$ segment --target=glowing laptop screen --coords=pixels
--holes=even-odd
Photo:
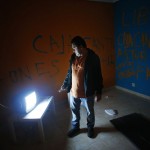
[[[35,91],[31,93],[25,97],[25,109],[26,113],[30,112],[36,105],[37,101],[36,91],[35,93]]]

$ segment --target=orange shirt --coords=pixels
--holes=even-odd
[[[78,98],[83,98],[87,96],[85,96],[84,81],[84,67],[86,56],[86,55],[84,56],[76,57],[72,65],[72,84],[71,93],[73,97]]]

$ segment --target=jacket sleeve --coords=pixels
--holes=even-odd
[[[67,89],[69,85],[70,81],[70,75],[71,71],[70,68],[69,68],[65,79],[62,86],[63,86],[63,88]]]
[[[95,69],[95,73],[96,79],[95,77],[96,81],[95,83],[96,85],[96,94],[101,94],[103,86],[103,79],[101,69],[101,65],[100,58],[97,56],[95,60],[95,67],[96,65]]]
[[[66,89],[67,92],[71,92],[70,91],[72,84],[72,74],[71,63],[67,73],[65,80],[63,82],[62,86],[65,90]]]
[[[70,92],[72,84],[72,62],[75,56],[76,55],[72,54],[69,61],[70,64],[69,67],[66,77],[62,85],[63,88],[67,90],[67,92]]]

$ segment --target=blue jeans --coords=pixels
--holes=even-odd
[[[87,127],[89,128],[93,128],[95,123],[95,119],[94,106],[94,96],[86,98],[75,98],[70,94],[69,98],[71,111],[72,113],[72,128],[79,128],[80,126],[80,106],[82,101],[84,107],[86,108],[87,114]]]

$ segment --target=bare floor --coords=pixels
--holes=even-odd
[[[72,138],[68,138],[66,135],[67,131],[71,128],[70,124],[71,118],[71,114],[67,100],[65,104],[61,104],[57,103],[56,108],[56,114],[53,114],[49,109],[43,119],[44,130],[46,139],[44,143],[39,142],[39,137],[37,133],[37,126],[32,124],[16,124],[16,130],[18,138],[18,143],[13,143],[7,134],[7,131],[3,132],[0,137],[1,150],[138,150],[138,148],[125,136],[120,132],[111,124],[110,120],[116,118],[132,113],[136,112],[141,114],[150,119],[150,101],[132,94],[125,92],[115,88],[111,88],[111,89],[104,91],[102,97],[101,101],[95,104],[95,113],[96,117],[95,130],[95,138],[91,139],[87,137],[86,120],[86,113],[85,109],[81,106],[81,119],[80,123],[81,131],[78,135]],[[105,113],[105,109],[110,109],[114,109],[118,111],[118,115],[112,116]],[[2,129],[6,130],[6,126]],[[108,95],[108,99],[106,98]]]

